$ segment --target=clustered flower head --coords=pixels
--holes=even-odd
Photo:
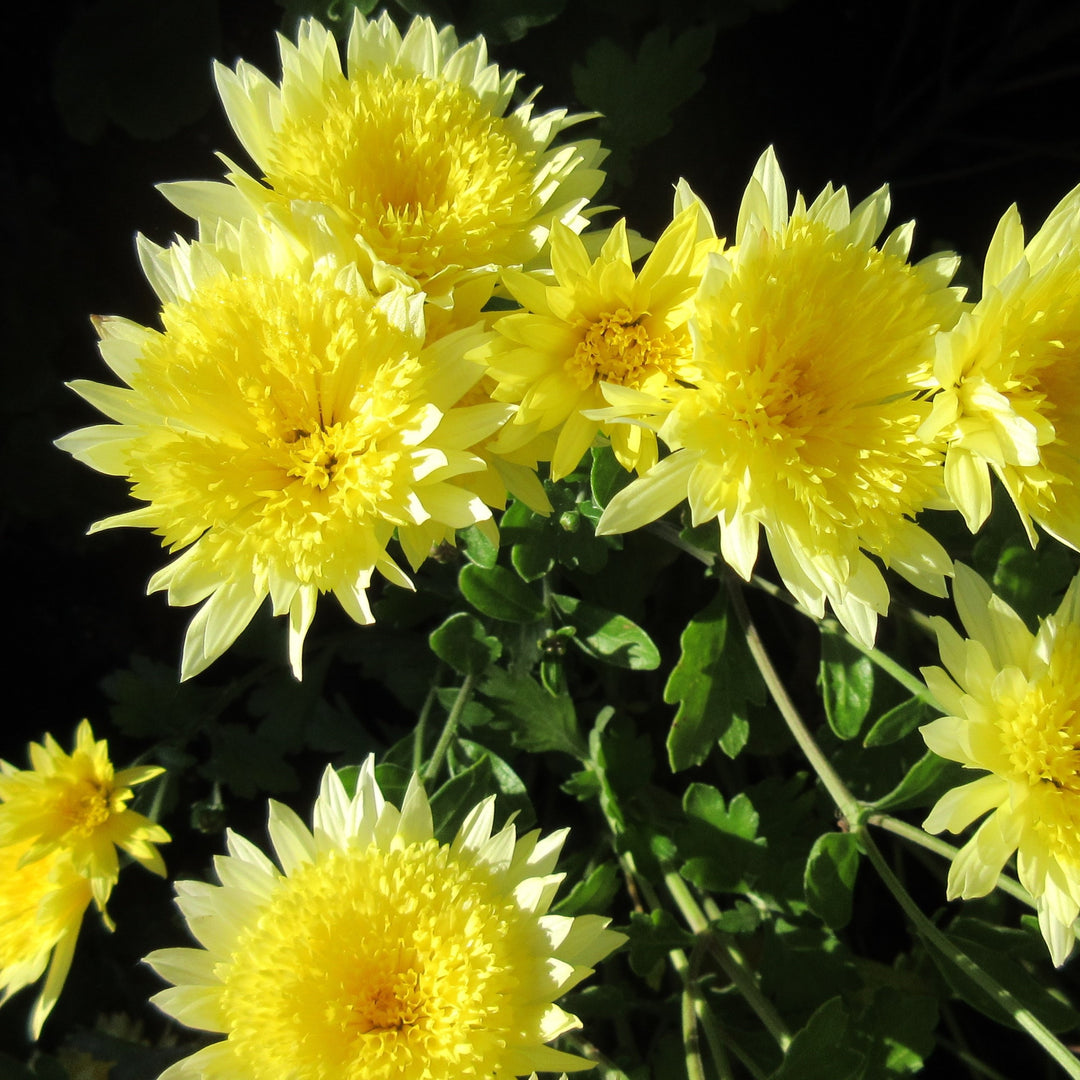
[[[399,808],[383,799],[370,757],[361,768],[351,797],[332,768],[325,771],[310,829],[286,806],[271,801],[268,826],[278,864],[244,838],[229,833],[228,855],[214,860],[221,885],[178,882],[178,903],[201,948],[162,948],[146,960],[173,985],[153,1000],[181,1023],[225,1036],[167,1069],[160,1080],[313,1080],[331,1076],[349,1080],[445,1080],[591,1068],[591,1062],[545,1045],[580,1022],[554,1003],[625,939],[598,916],[565,917],[548,913],[563,874],[553,872],[567,830],[541,837],[538,829],[519,837],[512,823],[494,830],[494,796],[473,807],[451,843],[437,842],[425,790],[414,775]]]
[[[160,775],[162,768],[142,765],[116,772],[109,758],[106,740],[95,740],[90,724],[84,720],[77,728],[74,750],[68,755],[49,734],[41,744],[30,743],[31,768],[24,771],[0,760],[0,1003],[49,971],[29,1022],[35,1039],[59,996],[72,961],[76,941],[85,911],[93,900],[111,929],[105,906],[119,873],[117,847],[156,874],[164,876],[165,867],[156,845],[170,840],[165,830],[129,807],[133,787]]]

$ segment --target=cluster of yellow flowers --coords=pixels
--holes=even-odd
[[[83,917],[92,900],[111,929],[105,906],[119,875],[117,846],[154,873],[164,876],[165,866],[155,845],[170,840],[164,829],[128,807],[133,787],[162,773],[159,767],[139,766],[115,772],[109,758],[106,740],[95,740],[90,724],[85,720],[79,725],[72,754],[68,754],[47,734],[42,744],[30,743],[31,769],[21,770],[0,760],[0,1003],[49,971],[29,1022],[35,1039],[57,1000],[70,967]]]
[[[483,39],[460,46],[452,32],[416,18],[403,36],[389,18],[355,16],[344,52],[318,22],[304,21],[295,44],[282,39],[279,84],[245,63],[216,71],[224,107],[259,176],[228,162],[227,182],[165,184],[165,196],[199,223],[197,241],[139,245],[144,269],[162,303],[160,331],[119,318],[96,319],[103,357],[126,387],[80,382],[74,388],[116,422],[71,433],[60,445],[98,470],[127,477],[142,507],[96,524],[149,526],[179,555],[149,582],[175,605],[201,604],[185,638],[181,675],[195,675],[228,649],[266,599],[289,621],[289,657],[296,676],[319,593],[332,592],[357,623],[373,621],[367,593],[375,571],[399,587],[413,584],[388,547],[394,538],[412,570],[464,526],[494,530],[492,514],[511,495],[542,511],[549,507],[536,468],[548,461],[553,480],[570,474],[599,439],[636,478],[606,506],[598,532],[636,530],[687,500],[693,524],[718,520],[723,559],[747,581],[757,562],[762,528],[781,580],[813,615],[830,608],[854,637],[869,646],[890,599],[881,564],[937,597],[953,573],[969,642],[940,626],[944,672],[927,676],[949,716],[926,731],[931,747],[991,774],[942,801],[927,827],[960,828],[997,806],[954,868],[953,893],[986,892],[1014,850],[1056,960],[1065,959],[1080,902],[1075,653],[1077,587],[1034,637],[916,521],[925,509],[958,510],[974,532],[990,513],[992,471],[1036,542],[1035,524],[1080,551],[1080,303],[1080,188],[1070,193],[1027,244],[1015,207],[1004,215],[986,254],[981,300],[965,305],[951,253],[910,262],[911,222],[880,239],[890,208],[885,187],[852,208],[844,188],[791,202],[773,151],[762,154],[743,196],[732,244],[718,238],[709,211],[683,181],[676,186],[672,220],[635,273],[636,240],[621,221],[596,245],[585,232],[605,152],[594,140],[561,138],[582,117],[510,105],[518,77],[489,64]],[[385,1075],[483,1075],[580,1064],[542,1046],[570,1023],[551,1002],[617,941],[599,924],[548,917],[556,842],[491,832],[490,808],[479,808],[450,848],[434,844],[423,790],[413,788],[400,812],[384,805],[369,767],[351,800],[328,772],[311,831],[277,806],[270,827],[284,873],[238,837],[218,866],[222,886],[181,885],[184,914],[206,949],[158,952],[151,962],[180,986],[159,999],[175,1017],[230,1037],[169,1070],[168,1077],[350,1075],[358,1038],[387,1044]],[[435,905],[425,930],[435,963],[422,969],[388,929],[366,942],[371,908],[385,915],[400,901],[377,891],[389,880],[473,900]],[[438,1020],[444,994],[476,1003],[475,1019]],[[534,995],[489,994],[485,980],[516,980]],[[55,849],[30,840],[27,870]],[[71,870],[84,875],[88,856],[72,853]],[[496,293],[519,309],[487,310]],[[7,980],[25,984],[37,958]]]

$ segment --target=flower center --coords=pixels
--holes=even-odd
[[[289,446],[289,460],[294,463],[287,475],[298,478],[305,484],[324,491],[333,480],[337,470],[347,462],[351,454],[358,451],[349,444],[341,424],[333,424],[327,429],[317,428],[312,432],[296,429],[287,432],[281,440]]]
[[[66,781],[58,802],[59,813],[69,824],[69,829],[83,836],[90,835],[97,828],[108,821],[113,811],[112,802],[113,793],[110,786],[91,779],[84,779],[73,783]]]
[[[667,368],[673,343],[663,338],[653,338],[642,322],[644,315],[635,315],[625,308],[619,308],[615,312],[605,313],[589,323],[583,337],[566,363],[566,369],[577,381],[581,389],[586,389],[599,380],[637,388],[651,369]]]
[[[518,138],[511,121],[493,114],[471,91],[459,83],[416,76],[405,78],[391,71],[363,72],[351,78],[334,77],[318,100],[307,102],[303,110],[288,111],[276,133],[265,179],[282,198],[321,201],[340,212],[380,257],[422,280],[451,265],[471,267],[504,260],[501,254],[539,209],[540,201],[534,194],[534,152]]]
[[[450,1080],[462,1075],[491,1076],[525,1018],[516,1014],[522,988],[543,977],[530,958],[536,951],[520,908],[493,888],[484,872],[451,859],[448,847],[433,840],[389,851],[376,848],[328,852],[290,874],[237,939],[228,962],[219,969],[224,986],[221,1001],[228,1040],[247,1074],[257,1080],[319,1080],[331,1076],[347,1080]]]

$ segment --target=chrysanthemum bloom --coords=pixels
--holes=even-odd
[[[760,158],[741,204],[734,250],[710,257],[691,325],[695,343],[696,386],[679,390],[658,434],[673,452],[613,498],[597,531],[620,532],[640,527],[688,497],[694,524],[719,519],[722,556],[746,580],[756,563],[761,526],[784,584],[809,611],[822,616],[826,598],[845,627],[864,644],[874,641],[877,616],[887,610],[890,592],[872,554],[927,592],[942,595],[951,560],[941,546],[913,520],[920,511],[940,499],[943,453],[916,436],[931,407],[917,395],[929,385],[935,333],[954,324],[959,312],[959,296],[948,287],[957,259],[946,255],[908,264],[912,224],[896,229],[879,248],[873,244],[887,217],[889,198],[884,187],[850,211],[846,191],[828,186],[809,208],[798,195],[790,215],[783,178],[771,149]]]
[[[682,181],[676,191],[674,218],[635,277],[624,220],[613,227],[596,260],[590,260],[583,242],[569,229],[556,224],[551,235],[552,274],[504,271],[503,282],[525,310],[504,316],[494,324],[498,337],[472,355],[488,364],[488,373],[499,382],[492,397],[520,404],[512,423],[502,429],[494,448],[512,452],[544,432],[558,433],[551,464],[551,477],[557,480],[572,472],[601,431],[610,438],[616,456],[627,470],[646,470],[658,460],[655,434],[645,427],[594,420],[584,413],[606,406],[602,383],[626,388],[640,408],[656,411],[691,360],[693,349],[688,322],[708,254],[721,249],[704,206]]]
[[[95,901],[102,912],[118,875],[117,847],[158,875],[165,876],[165,865],[155,845],[170,840],[167,831],[129,807],[133,787],[159,775],[165,770],[156,766],[137,766],[116,772],[108,756],[108,740],[95,740],[90,723],[83,719],[77,730],[74,748],[69,756],[48,733],[41,744],[31,742],[29,747],[32,769],[22,770],[0,760],[0,849],[10,852],[12,844],[22,849],[21,862],[28,865],[60,851],[68,853],[74,871],[90,882]]]
[[[73,388],[119,423],[83,429],[58,444],[100,471],[128,477],[144,507],[98,522],[91,531],[127,525],[152,527],[179,556],[151,579],[148,591],[167,590],[172,605],[205,604],[192,620],[184,644],[182,678],[200,672],[234,641],[269,594],[275,614],[289,616],[289,653],[294,672],[300,676],[302,647],[320,592],[333,592],[351,617],[362,624],[373,621],[366,594],[374,569],[405,588],[412,584],[385,550],[394,532],[413,568],[454,531],[491,517],[479,496],[449,480],[486,467],[468,448],[493,432],[511,411],[503,404],[453,408],[477,381],[482,371],[462,356],[484,338],[480,331],[450,332],[425,348],[424,297],[399,287],[379,297],[371,294],[353,265],[342,265],[330,231],[314,216],[302,238],[270,221],[220,225],[216,243],[177,244],[167,251],[142,243],[143,266],[163,302],[163,333],[118,318],[97,320],[104,359],[131,390],[78,381]]]
[[[37,1039],[44,1022],[57,1001],[69,971],[82,919],[93,897],[90,881],[75,869],[69,850],[57,848],[26,861],[32,845],[26,841],[0,847],[0,1004],[6,1002],[14,993],[36,981],[49,969],[42,990],[31,1012],[30,1027],[32,1038]]]
[[[935,753],[987,774],[942,796],[923,825],[930,832],[960,832],[985,813],[991,813],[955,858],[948,877],[948,897],[978,897],[991,892],[1006,861],[1016,852],[1019,880],[1035,900],[1041,929],[1056,966],[1065,962],[1074,944],[1073,928],[1080,906],[1080,577],[1073,581],[1056,613],[1043,620],[1036,634],[970,569],[957,563],[954,590],[957,609],[969,638],[962,638],[944,619],[935,619],[943,668],[925,668],[922,674],[946,716],[920,728],[926,743]]]
[[[298,200],[319,204],[346,224],[371,262],[390,264],[418,281],[430,298],[443,295],[477,268],[523,264],[537,254],[556,220],[580,231],[587,221],[579,214],[604,179],[597,166],[605,154],[594,139],[567,145],[553,142],[564,129],[584,118],[558,110],[533,116],[532,98],[508,113],[518,73],[501,74],[489,61],[482,37],[459,47],[451,27],[438,31],[430,19],[415,18],[403,38],[387,14],[370,21],[356,12],[348,40],[345,73],[334,37],[314,19],[301,22],[296,44],[279,39],[283,75],[279,86],[248,63],[216,68],[218,90],[236,134],[262,174],[262,184],[228,161],[233,188],[203,183],[166,185],[163,192],[180,208],[205,222],[219,216],[234,220],[245,209]]]
[[[215,860],[221,887],[191,881],[178,883],[179,905],[203,949],[172,948],[154,952],[146,960],[175,986],[152,999],[176,1020],[226,1037],[166,1070],[160,1080],[317,1080],[443,1080],[523,1075],[533,1070],[586,1069],[591,1063],[544,1045],[579,1022],[553,1003],[624,939],[596,915],[573,918],[546,914],[563,875],[551,873],[566,833],[517,837],[511,824],[492,836],[493,798],[472,810],[452,844],[437,843],[425,791],[414,777],[400,810],[384,801],[368,758],[351,800],[334,772],[327,769],[314,810],[312,832],[287,807],[270,802],[269,829],[281,870],[251,842],[229,835],[229,856]]]
[[[1078,187],[1062,200],[1028,244],[1015,204],[1000,219],[984,263],[982,298],[939,343],[935,374],[944,389],[935,396],[933,413],[922,429],[927,438],[944,434],[949,440],[944,475],[950,496],[963,513],[971,531],[978,530],[991,509],[990,470],[996,474],[1015,505],[1033,546],[1037,540],[1033,521],[1064,542],[1080,551],[1080,191]]]

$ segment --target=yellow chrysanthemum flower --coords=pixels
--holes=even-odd
[[[545,432],[558,433],[550,466],[552,478],[558,480],[573,471],[600,431],[610,438],[616,456],[627,470],[646,470],[658,460],[655,434],[646,427],[593,419],[587,413],[607,405],[601,387],[606,383],[629,390],[632,411],[657,411],[690,362],[693,350],[688,323],[708,254],[722,248],[704,206],[681,181],[676,193],[674,217],[638,274],[634,273],[624,220],[615,225],[595,260],[590,260],[583,242],[569,229],[556,225],[550,238],[553,274],[504,271],[503,281],[524,310],[501,317],[493,326],[499,336],[472,354],[498,383],[492,397],[520,404],[512,422],[501,430],[494,449],[513,452]]]
[[[932,666],[921,671],[945,716],[920,729],[933,752],[987,774],[942,796],[923,825],[930,832],[960,832],[985,813],[992,812],[954,859],[947,882],[949,899],[978,897],[991,892],[1006,861],[1016,852],[1019,880],[1035,900],[1042,932],[1056,966],[1065,962],[1074,944],[1073,926],[1080,911],[1080,579],[1074,579],[1056,613],[1042,621],[1037,634],[969,568],[957,563],[954,587],[956,607],[969,638],[963,638],[943,619],[934,619],[944,669]]]
[[[373,621],[365,593],[374,571],[409,589],[412,584],[385,550],[394,532],[413,568],[456,530],[490,518],[490,511],[470,488],[450,481],[486,467],[468,448],[490,435],[507,417],[510,407],[494,403],[454,409],[483,373],[462,355],[484,339],[479,329],[448,332],[426,347],[423,296],[400,287],[375,297],[316,216],[304,236],[269,221],[219,225],[216,244],[179,242],[168,251],[142,243],[143,266],[163,302],[163,333],[116,318],[97,320],[103,358],[131,390],[80,381],[73,388],[119,424],[88,428],[65,437],[58,444],[99,471],[128,477],[143,508],[98,522],[91,531],[126,525],[152,527],[172,550],[187,549],[151,579],[148,591],[167,590],[170,603],[185,606],[207,601],[193,619],[185,638],[182,678],[200,672],[234,641],[268,595],[276,615],[289,615],[289,656],[299,678],[302,647],[320,593],[332,591],[352,618],[363,624]]]
[[[1080,188],[1076,188],[1060,202],[1028,244],[1015,204],[1001,219],[986,254],[981,299],[971,312],[965,313],[954,330],[940,338],[935,374],[943,389],[935,396],[933,413],[922,429],[924,436],[948,438],[945,478],[950,496],[963,513],[971,531],[978,530],[991,509],[990,469],[997,475],[1015,505],[1033,546],[1037,541],[1033,521],[1070,546],[1080,550]]]
[[[443,1080],[523,1075],[533,1070],[586,1069],[591,1063],[544,1045],[579,1022],[552,1002],[591,972],[591,966],[625,940],[596,915],[571,918],[546,914],[563,875],[552,873],[566,831],[540,839],[538,830],[518,838],[511,824],[493,835],[493,797],[471,811],[452,844],[436,842],[426,793],[414,777],[399,809],[383,801],[370,757],[360,770],[355,796],[350,799],[334,770],[326,770],[309,830],[291,810],[271,801],[268,826],[281,869],[246,839],[229,835],[229,855],[215,861],[221,885],[180,882],[178,904],[204,949],[170,948],[152,953],[146,960],[174,986],[152,1000],[182,1023],[226,1036],[166,1070],[160,1080],[318,1080]]]
[[[61,850],[69,854],[74,871],[90,881],[95,902],[102,911],[119,874],[117,847],[158,875],[165,876],[165,865],[155,845],[170,840],[167,831],[127,806],[133,796],[132,788],[163,773],[158,766],[139,766],[115,772],[109,757],[107,740],[95,740],[90,723],[84,719],[79,725],[72,754],[66,753],[48,733],[41,744],[30,742],[31,769],[21,770],[0,760],[0,849],[7,850],[11,844],[23,847],[22,863],[28,864]]]
[[[106,740],[95,740],[90,724],[85,720],[78,726],[74,749],[69,756],[48,733],[41,744],[30,743],[31,770],[21,770],[0,760],[0,1003],[48,971],[44,986],[31,1014],[31,1029],[34,1039],[57,1000],[69,970],[84,913],[93,899],[111,927],[104,908],[118,875],[117,846],[155,873],[165,876],[165,866],[155,845],[170,840],[167,831],[128,807],[133,787],[162,773],[162,768],[146,766],[113,771]]]
[[[370,20],[356,12],[347,43],[347,71],[343,72],[338,45],[329,31],[311,18],[300,23],[297,44],[279,39],[283,75],[279,86],[248,63],[216,68],[217,86],[233,129],[262,174],[262,184],[229,162],[233,188],[203,183],[165,185],[164,192],[181,209],[204,222],[296,200],[317,204],[346,224],[373,265],[388,264],[419,282],[429,297],[442,296],[480,267],[524,264],[539,252],[554,221],[581,230],[587,221],[580,212],[604,179],[597,166],[606,154],[595,140],[552,145],[557,135],[586,116],[568,116],[564,109],[533,116],[532,98],[508,113],[518,73],[501,74],[489,61],[483,37],[459,47],[452,28],[438,30],[430,19],[415,18],[403,37],[387,14]]]
[[[948,287],[957,259],[941,255],[910,265],[911,223],[895,230],[879,248],[873,245],[887,218],[889,199],[884,187],[851,211],[846,192],[828,186],[809,208],[798,194],[789,215],[785,182],[770,148],[760,159],[742,201],[734,249],[710,256],[691,324],[695,344],[696,386],[679,389],[657,432],[673,452],[615,496],[600,521],[598,532],[623,532],[651,522],[688,497],[694,524],[719,519],[722,556],[746,580],[754,568],[762,526],[781,578],[801,604],[820,617],[827,599],[843,625],[864,644],[874,641],[877,617],[887,610],[890,591],[871,554],[928,592],[941,596],[951,563],[944,549],[914,522],[914,516],[940,498],[943,454],[916,436],[931,407],[919,396],[929,384],[935,333],[956,322],[959,296]]]
[[[32,843],[26,841],[0,847],[0,1005],[16,992],[36,981],[49,969],[40,994],[31,1012],[30,1023],[31,1037],[37,1038],[45,1021],[58,999],[69,971],[83,916],[93,897],[90,881],[75,869],[69,850],[56,848],[28,861]]]

